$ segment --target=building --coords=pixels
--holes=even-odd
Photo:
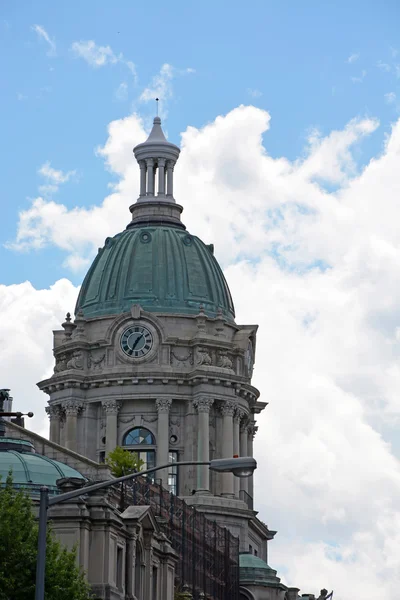
[[[133,150],[140,169],[140,196],[130,208],[131,220],[124,231],[105,240],[85,278],[76,304],[74,321],[68,313],[61,330],[54,331],[54,375],[37,386],[49,396],[47,410],[50,420],[50,440],[42,454],[56,453],[58,461],[76,460],[78,471],[86,476],[102,471],[106,455],[118,445],[137,452],[147,467],[178,461],[207,461],[216,457],[253,456],[253,440],[257,430],[256,417],[265,407],[251,381],[256,350],[257,326],[236,324],[234,307],[228,285],[214,254],[214,248],[188,232],[181,219],[182,207],[175,200],[173,190],[174,169],[180,153],[179,148],[165,139],[160,118],[156,116],[149,138]],[[81,540],[80,559],[101,598],[159,599],[164,580],[171,582],[177,558],[162,527],[162,514],[156,519],[149,508],[132,506],[111,516],[109,535],[114,538],[112,551],[105,550],[107,539],[96,540],[104,558],[114,564],[113,578],[108,587],[109,570],[98,574],[90,556],[95,519],[108,503],[118,509],[118,500],[107,495],[68,508],[69,522],[62,504],[53,516],[62,539]],[[161,487],[167,490],[170,507],[179,499],[191,507],[193,524],[199,513],[204,513],[202,528],[212,521],[238,539],[241,581],[240,600],[295,600],[298,596],[298,588],[287,588],[268,565],[268,542],[276,534],[256,517],[253,478],[239,479],[228,473],[217,474],[204,467],[172,467],[157,474]],[[142,562],[151,566],[148,576],[141,576],[141,562],[126,584],[125,567],[134,554],[132,532],[141,529],[144,540],[146,528],[138,522],[151,529],[152,541],[141,546]],[[196,580],[199,595],[236,600],[233,595],[215,596]],[[18,425],[8,424],[8,435],[17,435]],[[117,530],[126,532],[118,542]],[[188,577],[196,594],[193,576]],[[83,524],[78,529],[72,522]]]

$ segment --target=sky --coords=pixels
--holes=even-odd
[[[279,533],[269,546],[269,562],[286,584],[317,595],[322,587],[333,588],[335,600],[397,598],[400,581],[400,397],[400,290],[397,283],[400,266],[399,199],[400,195],[400,9],[397,2],[240,1],[151,3],[134,2],[2,2],[0,6],[0,104],[2,116],[0,270],[0,386],[11,388],[16,409],[36,412],[29,426],[47,436],[46,397],[34,385],[52,373],[52,330],[59,327],[67,311],[73,311],[80,284],[99,246],[129,223],[129,206],[138,196],[139,174],[132,153],[133,146],[145,139],[155,112],[155,97],[160,97],[160,112],[168,139],[183,148],[175,172],[175,197],[184,207],[183,220],[190,231],[213,245],[234,297],[238,323],[259,323],[254,382],[268,406],[258,418],[256,500],[260,518]]]

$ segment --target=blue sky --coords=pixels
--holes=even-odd
[[[78,284],[83,274],[70,274],[63,266],[63,253],[53,247],[22,253],[7,249],[3,245],[15,238],[19,210],[27,209],[44,181],[38,170],[49,161],[53,169],[76,172],[53,198],[69,207],[98,204],[107,193],[107,185],[114,179],[94,150],[106,141],[108,123],[135,110],[145,117],[153,113],[153,103],[138,102],[141,93],[166,62],[174,66],[173,97],[168,100],[168,118],[165,125],[171,140],[179,143],[180,133],[189,125],[200,127],[241,104],[251,104],[268,110],[272,117],[271,129],[265,138],[266,151],[273,157],[285,156],[292,160],[302,154],[308,132],[316,126],[323,134],[340,127],[356,116],[373,116],[381,120],[381,128],[366,141],[355,157],[363,164],[382,147],[384,135],[397,115],[397,100],[387,94],[399,94],[400,61],[398,27],[400,9],[397,2],[273,2],[253,0],[249,2],[152,2],[150,10],[145,2],[122,1],[112,3],[87,1],[83,2],[2,2],[0,17],[1,68],[4,75],[1,84],[2,138],[3,142],[1,187],[2,219],[0,258],[2,266],[1,282],[8,284],[31,280],[35,286],[48,286],[59,276],[67,275]],[[102,68],[92,68],[72,51],[73,42],[92,40],[99,46],[110,47],[119,61]],[[135,63],[136,77],[131,71],[127,62]],[[49,41],[35,29],[39,25]]]
[[[46,397],[35,385],[53,371],[52,333],[73,309],[80,284],[94,252],[104,239],[122,229],[129,219],[128,207],[138,195],[138,169],[131,152],[154,115],[154,96],[160,95],[163,126],[172,142],[185,144],[175,171],[176,200],[184,205],[183,222],[206,243],[215,243],[215,254],[223,267],[236,305],[237,323],[259,323],[254,383],[269,407],[256,417],[260,428],[254,443],[261,476],[256,479],[256,502],[261,518],[280,533],[271,545],[270,564],[287,575],[287,582],[309,592],[332,586],[338,600],[356,597],[398,599],[400,565],[397,550],[400,537],[400,365],[400,243],[399,212],[400,182],[400,7],[398,1],[233,1],[173,2],[103,1],[35,2],[3,0],[0,6],[2,148],[0,262],[0,345],[1,385],[11,388],[17,407],[36,412],[29,426],[47,436]],[[14,249],[17,235],[25,251]]]

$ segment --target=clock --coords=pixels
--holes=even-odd
[[[136,325],[125,329],[121,336],[120,344],[122,349],[125,354],[132,358],[141,358],[148,354],[152,348],[153,344],[153,337],[151,332],[145,327],[140,325]]]

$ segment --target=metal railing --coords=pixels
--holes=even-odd
[[[204,514],[189,506],[186,502],[145,477],[141,477],[125,485],[124,505],[149,505],[163,524],[162,529],[169,539],[173,548],[178,554],[179,558],[176,571],[176,583],[178,591],[185,589],[190,590],[194,600],[239,600],[239,539],[233,536],[230,531],[207,518]]]
[[[245,490],[240,490],[239,493],[239,498],[244,502],[245,502],[249,510],[254,510],[253,507],[253,497],[248,494]]]

